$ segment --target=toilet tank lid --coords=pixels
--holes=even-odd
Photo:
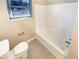
[[[7,39],[0,41],[0,57],[4,55],[8,52],[9,52],[9,43],[8,39]]]

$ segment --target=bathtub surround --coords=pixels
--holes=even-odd
[[[75,25],[77,21],[77,2],[73,2],[75,3],[65,3],[59,4],[49,5],[45,6],[47,5],[37,5],[39,4],[35,5],[35,13],[37,17],[36,16],[36,20],[35,24],[36,22],[36,28],[37,38],[46,48],[47,46],[47,48],[51,53],[52,51],[52,54],[56,56],[58,59],[60,56],[60,59],[65,59],[65,58],[67,59],[68,57],[69,51],[72,44],[73,38],[73,34]],[[68,41],[70,44],[67,44]],[[71,38],[71,42],[70,40]]]
[[[48,28],[49,32],[48,34],[52,37],[51,35],[53,35],[53,38],[56,38],[58,40],[51,40],[52,42],[62,50],[64,49],[65,53],[68,54],[68,50],[67,52],[66,49],[69,50],[69,48],[71,45],[73,37],[72,38],[74,30],[76,22],[77,22],[77,3],[68,3],[66,4],[60,4],[52,5],[48,6],[49,12],[48,11],[49,15],[48,19],[49,21],[49,30]],[[55,43],[52,41],[57,41]],[[69,46],[67,49],[67,44]],[[66,43],[68,42],[71,44]],[[60,42],[62,43],[59,43]]]

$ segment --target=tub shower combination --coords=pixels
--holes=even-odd
[[[64,3],[60,4],[48,5],[35,5],[35,9],[36,23],[35,21],[36,25],[36,28],[37,38],[50,52],[58,58],[56,59],[68,59],[68,56],[70,48],[72,45],[73,37],[73,33],[75,29],[75,27],[77,23],[77,4],[76,2],[74,3]]]

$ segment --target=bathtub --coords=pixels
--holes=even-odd
[[[36,23],[36,28],[37,40],[41,41],[39,42],[41,43],[54,55],[58,58],[56,59],[68,59],[68,55],[71,47],[72,45],[73,38],[73,34],[76,22],[77,22],[77,4],[76,2],[74,3],[66,3],[62,4],[50,5],[45,6],[47,5],[35,5],[35,16],[36,20],[35,25]],[[69,44],[68,46],[66,42],[67,41],[71,43]]]

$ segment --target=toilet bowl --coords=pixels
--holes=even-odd
[[[9,46],[9,42],[8,39],[6,39],[1,41],[0,42],[0,59],[8,59]]]
[[[18,46],[17,44],[13,50],[14,58],[15,59],[26,59],[27,57],[27,52],[29,47],[27,42],[23,42],[19,43]]]

